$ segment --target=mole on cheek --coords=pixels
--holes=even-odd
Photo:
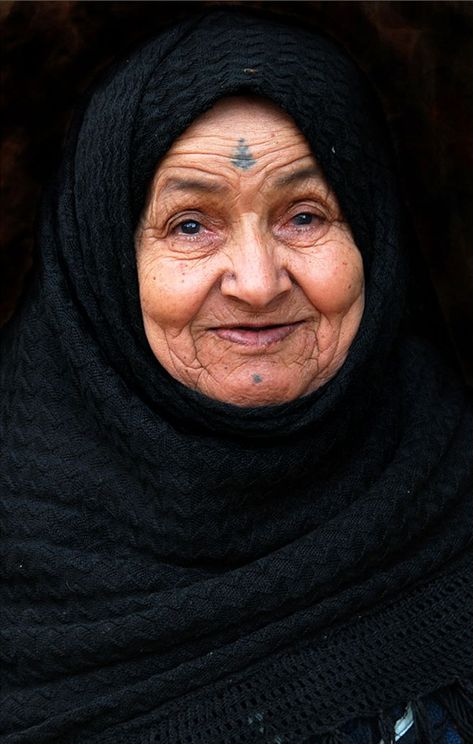
[[[262,382],[263,380],[263,378],[258,374],[253,374],[252,377],[253,382],[257,384]]]

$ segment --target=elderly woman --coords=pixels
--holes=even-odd
[[[40,271],[22,308],[4,335],[2,351],[2,499],[7,580],[2,627],[4,740],[9,744],[51,742],[66,744],[280,744],[473,742],[472,564],[473,410],[463,390],[430,347],[409,335],[405,229],[382,119],[364,79],[345,54],[324,37],[246,13],[214,9],[170,29],[115,69],[93,94],[72,131],[56,185],[46,199],[40,234]]]

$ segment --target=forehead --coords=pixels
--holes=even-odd
[[[214,107],[196,119],[188,129],[176,139],[159,166],[156,176],[158,181],[165,179],[173,169],[189,168],[211,174],[254,178],[264,173],[267,178],[273,171],[303,165],[315,167],[315,160],[307,141],[291,117],[269,100],[246,97],[229,97],[219,101]]]

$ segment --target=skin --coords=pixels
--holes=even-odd
[[[343,218],[336,198],[326,182],[308,144],[292,119],[271,102],[251,97],[227,97],[193,122],[172,146],[158,166],[136,234],[136,252],[141,305],[145,332],[151,348],[159,363],[181,383],[212,398],[245,407],[284,403],[312,392],[332,378],[342,366],[360,323],[364,305],[364,279],[361,255]]]

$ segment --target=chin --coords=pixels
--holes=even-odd
[[[309,391],[297,389],[289,386],[265,384],[264,379],[258,382],[254,382],[250,385],[234,386],[229,387],[225,385],[211,391],[202,391],[208,396],[223,402],[242,407],[258,407],[276,405],[286,403],[296,399],[304,395]]]

